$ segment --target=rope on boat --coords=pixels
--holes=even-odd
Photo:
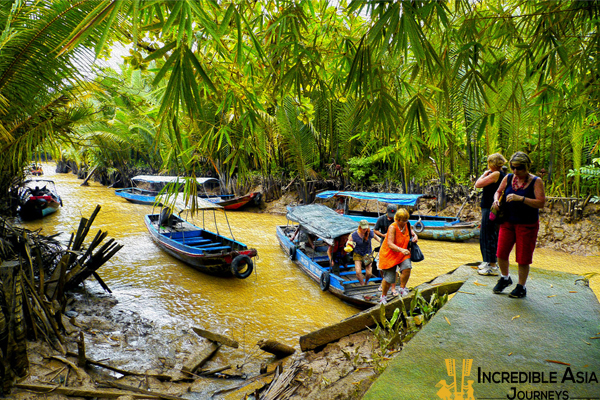
[[[227,214],[225,211],[226,210],[222,210],[224,211],[224,213],[226,220],[231,236],[231,237],[234,241],[236,240],[231,229],[228,219]]]

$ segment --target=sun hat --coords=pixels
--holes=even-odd
[[[387,207],[387,216],[390,218],[394,218],[395,215],[397,211],[397,205],[393,204],[388,204]]]
[[[369,228],[369,224],[368,221],[363,219],[359,223],[359,227],[363,229],[365,229]]]

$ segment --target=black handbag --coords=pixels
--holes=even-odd
[[[493,205],[490,211],[489,220],[497,225],[500,225],[507,220],[506,205],[506,194],[504,189],[501,194],[498,201],[500,207],[496,208]],[[512,184],[512,179],[513,177],[511,173],[507,181],[507,186]]]
[[[417,243],[411,241],[412,237],[412,233],[410,225],[411,224],[407,222],[407,224],[409,228],[409,244],[408,248],[411,252],[410,257],[411,262],[419,262],[424,260],[424,256],[420,248]]]

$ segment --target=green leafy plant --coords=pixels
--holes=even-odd
[[[386,317],[385,305],[381,305],[380,309],[379,322],[375,317],[376,328],[371,330],[377,339],[378,341],[381,354],[384,354],[394,346],[401,338],[402,329],[403,325],[401,317],[401,312],[400,308],[396,308],[391,318],[388,320]]]
[[[374,168],[374,160],[370,157],[351,157],[348,161],[349,170],[352,178],[355,182],[360,183],[367,183],[367,181],[373,172]]]

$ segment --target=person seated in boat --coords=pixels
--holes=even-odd
[[[163,227],[173,227],[175,223],[175,220],[173,216],[172,209],[168,207],[163,207],[160,213],[159,218],[159,225]]]
[[[374,237],[378,241],[380,241],[369,227],[369,224],[367,220],[361,220],[357,231],[353,232],[350,239],[355,244],[353,252],[353,259],[355,263],[355,269],[358,281],[361,286],[366,285],[372,276],[372,266],[373,262],[371,241]],[[363,264],[365,268],[365,274],[363,277],[362,270]]]
[[[316,240],[316,236],[310,233],[303,227],[299,225],[292,237],[291,240],[293,243],[298,237],[298,243],[301,248],[305,249],[307,243],[314,251],[315,247],[314,241]]]
[[[341,266],[346,266],[349,262],[348,251],[347,253],[345,249],[350,234],[345,234],[338,237],[333,240],[333,244],[328,247],[327,253],[329,260],[332,272],[338,275]]]
[[[333,197],[337,199],[335,211],[340,214],[342,215],[347,214],[348,209],[348,205],[343,196],[335,196]]]

